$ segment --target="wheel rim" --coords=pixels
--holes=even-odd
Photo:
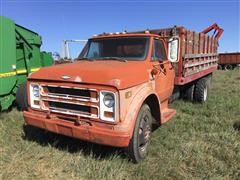
[[[225,70],[231,70],[232,69],[232,65],[228,64],[226,65],[225,66]]]
[[[207,85],[204,89],[203,98],[204,101],[208,100],[207,99]]]
[[[149,143],[151,134],[151,126],[149,124],[149,117],[146,115],[145,115],[140,122],[139,131],[138,141],[139,143],[138,147],[140,152],[145,152]]]

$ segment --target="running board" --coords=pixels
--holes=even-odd
[[[176,110],[174,109],[165,108],[162,110],[161,117],[161,124],[165,123],[166,122],[172,118],[176,113]]]

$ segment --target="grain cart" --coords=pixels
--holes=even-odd
[[[215,24],[200,33],[189,30],[183,27],[178,27],[134,32],[110,33],[104,33],[90,38],[75,62],[61,65],[44,68],[33,74],[28,79],[28,108],[23,114],[27,124],[51,131],[57,133],[97,143],[124,148],[129,157],[135,162],[141,161],[146,155],[150,140],[152,129],[152,125],[160,125],[171,119],[175,115],[176,110],[169,108],[169,101],[172,96],[186,96],[190,100],[196,101],[201,103],[207,100],[210,81],[212,72],[216,70],[218,58],[217,49],[218,40],[223,30]],[[212,30],[216,30],[216,33],[211,36],[205,34]]]
[[[26,28],[16,24],[11,20],[3,16],[0,16],[0,111],[8,109],[13,103],[16,100],[21,109],[24,105],[23,96],[25,89],[24,85],[26,81],[29,74],[36,71],[40,68],[44,66],[49,66],[53,64],[52,58],[50,53],[42,52],[40,51],[40,47],[42,43],[41,37],[36,33]]]

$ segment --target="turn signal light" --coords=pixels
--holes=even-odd
[[[38,105],[39,107],[40,103],[40,102],[36,100],[34,100],[34,105]]]
[[[114,117],[114,113],[112,112],[104,111],[104,116],[109,118],[113,118]]]

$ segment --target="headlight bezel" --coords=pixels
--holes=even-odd
[[[40,105],[35,103],[36,101],[40,101],[40,85],[37,83],[31,83],[29,84],[30,100],[30,104],[31,108],[36,109],[40,109]],[[38,96],[35,95],[34,91],[36,91],[36,87],[38,87]]]
[[[117,121],[118,115],[118,111],[117,113],[118,107],[118,94],[116,92],[112,91],[104,90],[102,90],[98,93],[100,93],[100,114],[99,112],[100,118],[101,120],[109,122],[114,123]],[[109,95],[113,97],[114,101],[113,105],[111,106],[107,106],[104,102],[104,97],[107,95]],[[113,117],[107,117],[105,116],[105,112],[109,113],[113,113]]]
[[[33,95],[35,98],[39,98],[40,94],[40,86],[35,84],[33,84],[32,87],[32,91]]]

